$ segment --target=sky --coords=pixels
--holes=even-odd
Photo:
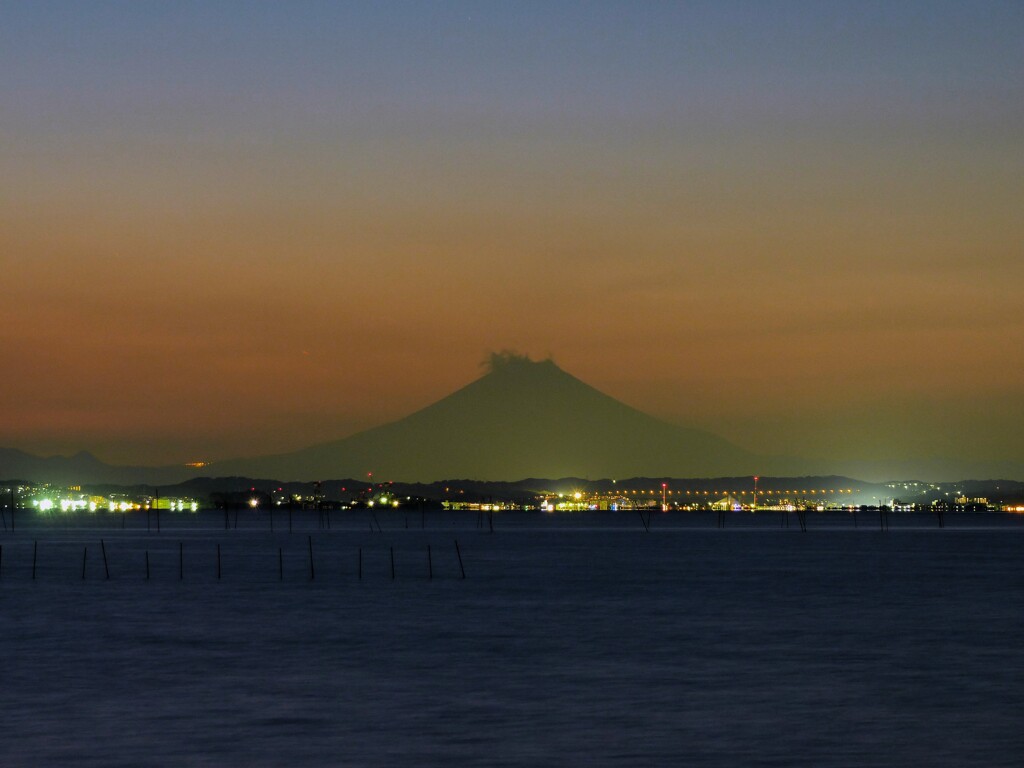
[[[507,349],[547,358],[606,393],[669,422],[711,430],[751,450],[842,460],[945,456],[1024,461],[1024,6],[1019,2],[366,2],[8,2],[0,16],[0,445],[42,454],[89,450],[109,462],[150,464],[219,459],[296,449],[400,418],[478,377],[489,352]]]

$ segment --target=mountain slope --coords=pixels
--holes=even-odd
[[[289,454],[217,463],[208,469],[221,474],[245,474],[295,480],[366,475],[371,470],[377,478],[425,481],[457,477],[491,480],[531,477],[627,477],[637,475],[699,476],[749,473],[767,470],[763,460],[713,435],[667,424],[621,403],[568,374],[549,361],[534,362],[526,358],[507,355],[494,357],[491,372],[447,397],[403,419],[339,440],[314,446]]]

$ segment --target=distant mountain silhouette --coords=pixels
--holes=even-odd
[[[512,354],[493,355],[489,373],[445,398],[398,421],[337,440],[287,454],[214,463],[206,471],[218,474],[235,474],[295,480],[362,476],[371,471],[381,480],[428,481],[455,477],[483,480],[507,480],[528,477],[621,477],[661,475],[689,477],[766,472],[768,462],[707,432],[670,425],[607,396],[559,368],[552,360],[538,361]]]
[[[459,478],[486,481],[512,481],[527,478],[621,478],[658,476],[684,478],[762,475],[818,475],[838,473],[877,483],[900,478],[939,482],[961,479],[1024,478],[1024,464],[1018,461],[992,462],[934,458],[881,462],[843,462],[760,456],[744,450],[713,434],[668,424],[613,399],[562,370],[550,360],[538,361],[506,353],[492,356],[489,373],[451,395],[400,420],[341,439],[286,454],[221,461],[202,468],[202,475],[276,479],[283,482],[363,477],[372,470],[376,479],[417,483]],[[167,485],[198,476],[199,470],[178,466],[149,467],[108,465],[84,451],[72,456],[36,457],[18,450],[0,448],[0,478],[59,484],[97,483]]]
[[[149,467],[137,466],[117,466],[104,463],[88,452],[81,451],[71,456],[57,456],[39,457],[16,449],[0,448],[0,478],[21,480],[38,483],[50,483],[59,486],[86,483],[110,483],[127,485],[176,483],[192,476],[196,472],[180,466]]]

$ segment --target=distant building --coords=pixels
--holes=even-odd
[[[711,503],[711,507],[713,510],[722,511],[741,510],[742,506],[741,502],[731,495],[728,495]]]

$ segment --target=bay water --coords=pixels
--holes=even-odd
[[[1024,517],[1009,515],[949,515],[941,529],[933,516],[893,515],[885,532],[877,515],[812,514],[802,532],[794,515],[729,513],[721,529],[714,513],[653,513],[648,531],[636,513],[406,513],[333,512],[329,521],[313,512],[284,513],[241,513],[239,521],[216,511],[162,516],[160,533],[145,515],[18,516],[18,528],[0,539],[0,764],[15,766],[726,766],[1019,766],[1024,760]]]

